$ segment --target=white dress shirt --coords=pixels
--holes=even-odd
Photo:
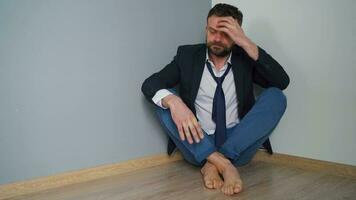
[[[198,120],[203,130],[209,135],[214,134],[216,125],[212,118],[212,111],[213,99],[217,85],[214,79],[211,75],[207,68],[207,65],[205,64],[203,73],[196,99],[194,103]],[[239,123],[238,114],[238,104],[237,100],[235,84],[233,74],[231,68],[223,82],[222,87],[225,95],[226,111],[226,127],[230,128],[234,126]],[[206,58],[210,63],[213,69],[213,71],[216,77],[221,77],[227,69],[229,62],[231,65],[231,52],[227,60],[227,61],[221,69],[217,70],[214,64],[210,60],[207,51]],[[152,100],[155,104],[165,109],[167,109],[162,105],[161,100],[165,97],[172,93],[166,89],[162,89],[157,91]]]

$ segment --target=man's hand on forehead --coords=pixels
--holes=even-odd
[[[252,42],[245,34],[243,30],[239,24],[238,21],[231,17],[219,17],[218,21],[217,22],[217,30],[220,31],[224,32],[226,34],[233,40],[235,44],[243,48],[248,54],[252,59],[257,60],[258,56],[258,50],[257,45]]]
[[[228,35],[237,45],[241,46],[246,37],[242,29],[238,23],[237,20],[231,17],[219,17],[218,21],[217,19],[217,24],[216,26],[217,30],[221,31]]]
[[[231,26],[241,28],[237,20],[231,17],[223,17],[219,18],[217,22],[217,26],[218,28],[226,26],[226,27],[230,27]]]

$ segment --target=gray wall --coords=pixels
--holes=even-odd
[[[273,0],[269,1],[255,0],[213,0],[213,5],[218,2],[225,2],[235,5],[241,9],[244,14],[244,20],[243,27],[247,35],[269,52],[283,65],[290,76],[292,82],[286,91],[288,99],[288,107],[284,117],[272,136],[272,142],[276,152],[341,163],[356,165],[356,92],[355,88],[356,82],[356,22],[356,0],[343,0],[339,1],[331,0]]]
[[[119,1],[101,0],[94,1],[84,0],[73,1],[37,0],[28,1],[12,0],[0,0],[0,184],[23,180],[121,161],[165,152],[166,136],[160,128],[152,111],[152,106],[148,105],[141,94],[140,87],[144,79],[171,61],[179,44],[204,42],[205,17],[211,6],[211,1],[201,0],[196,1],[184,0]]]

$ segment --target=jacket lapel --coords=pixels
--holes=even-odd
[[[194,104],[198,91],[202,77],[202,76],[204,69],[206,57],[206,47],[204,44],[204,47],[198,50],[195,57],[193,64],[192,77],[192,81],[191,92],[190,96],[192,108],[194,109],[194,113],[195,113]]]
[[[243,78],[244,80],[244,72],[243,67],[244,63],[241,58],[241,53],[240,49],[236,49],[236,47],[233,52],[232,59],[231,57],[232,68],[234,79],[236,91],[237,98],[238,104],[239,117],[241,117],[240,112],[242,110],[244,103],[243,99],[244,89],[243,82],[244,84]]]

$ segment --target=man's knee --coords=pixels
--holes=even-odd
[[[271,99],[272,101],[271,106],[273,107],[270,107],[278,113],[283,114],[286,109],[287,105],[287,99],[282,90],[278,88],[274,87],[269,87],[271,88],[267,88],[264,92],[266,92]]]

